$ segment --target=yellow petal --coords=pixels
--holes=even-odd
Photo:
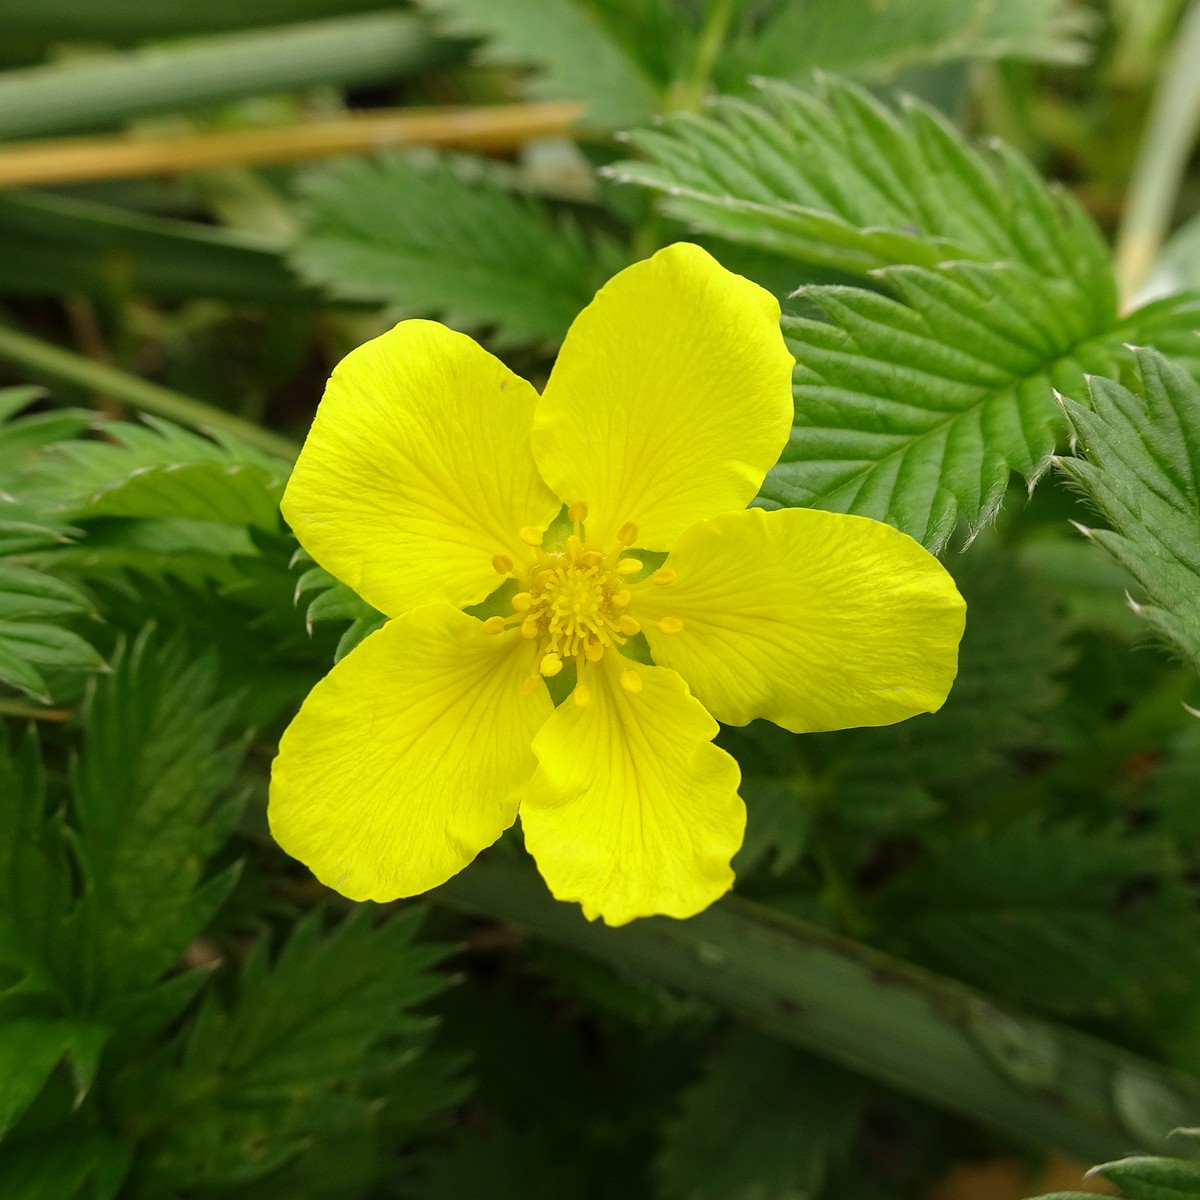
[[[460,607],[481,601],[501,583],[492,559],[524,561],[530,552],[517,533],[524,526],[546,527],[560,506],[540,479],[528,445],[537,395],[532,387],[467,337],[430,321],[405,321],[349,354],[335,369],[284,496],[283,513],[312,558],[382,611],[393,616],[439,599]]]
[[[744,838],[745,808],[737,792],[740,776],[736,761],[710,741],[719,728],[673,671],[630,663],[614,653],[584,672],[589,693],[586,705],[562,704],[533,740],[539,768],[522,801],[520,813],[527,846],[555,898],[580,902],[589,920],[599,916],[612,926],[655,913],[683,918],[701,911],[731,888],[734,876],[729,863]],[[641,684],[635,689],[622,677],[636,672]]]
[[[321,882],[354,900],[386,901],[423,892],[458,872],[514,822],[520,792],[536,767],[529,741],[553,708],[544,686],[525,696],[520,687],[534,669],[534,648],[516,632],[488,636],[479,621],[448,606],[435,603],[392,620],[358,646],[315,687],[284,734],[272,770],[269,817],[272,834],[284,850],[307,865]]]
[[[635,605],[656,662],[680,672],[702,703],[721,721],[739,726],[761,716],[797,733],[888,724],[941,707],[956,675],[958,645],[964,628],[965,604],[942,564],[912,539],[887,525],[860,517],[803,509],[749,510],[701,521],[683,534],[666,563],[677,572],[674,583],[641,591]],[[665,634],[658,622],[674,617],[683,627]]]
[[[593,545],[610,545],[625,522],[636,526],[636,546],[667,550],[676,536],[697,519],[747,505],[786,443],[792,420],[791,359],[779,329],[779,304],[765,289],[724,269],[700,247],[679,242],[624,270],[607,283],[571,326],[538,408],[533,435],[534,452],[545,481],[566,501],[585,500],[589,507],[588,540]]]

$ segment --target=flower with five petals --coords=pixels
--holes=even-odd
[[[311,557],[390,618],[318,682],[283,736],[272,773],[268,818],[278,843],[348,898],[386,901],[427,891],[460,870],[520,817],[526,843],[552,893],[615,926],[652,913],[687,918],[729,890],[746,820],[737,762],[712,741],[719,726],[766,718],[796,733],[890,723],[940,707],[955,676],[965,605],[941,564],[910,537],[870,519],[807,509],[746,509],[786,443],[792,422],[791,366],[774,297],[689,244],[675,244],[614,276],[573,323],[542,395],[467,337],[430,321],[406,321],[348,355],[335,369],[285,494],[282,510]]]

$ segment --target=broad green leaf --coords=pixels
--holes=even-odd
[[[680,1113],[666,1128],[665,1142],[657,1164],[663,1194],[671,1200],[808,1200],[819,1195],[829,1169],[848,1153],[860,1119],[864,1088],[861,1080],[836,1067],[787,1048],[759,1034],[743,1031],[731,1034],[707,1060],[701,1080],[683,1094]]]
[[[736,42],[722,58],[718,80],[736,90],[747,76],[757,74],[802,81],[816,67],[874,81],[889,78],[904,70],[953,60],[1018,58],[1066,63],[1081,63],[1089,50],[1083,36],[1093,27],[1085,15],[1058,0],[1010,0],[999,5],[992,0],[784,0],[760,29]]]
[[[1086,530],[1088,536],[1129,570],[1144,589],[1149,603],[1132,602],[1135,611],[1155,632],[1186,655],[1194,665],[1200,665],[1200,387],[1187,373],[1153,351],[1138,351],[1137,361],[1144,398],[1109,380],[1090,380],[1090,411],[1072,400],[1062,401],[1084,456],[1059,459],[1060,468],[1079,486],[1112,526],[1112,530]]]
[[[1179,1159],[1140,1156],[1122,1159],[1096,1168],[1095,1173],[1120,1188],[1127,1200],[1193,1200],[1200,1195],[1200,1164]]]
[[[344,298],[385,303],[398,318],[436,314],[453,327],[465,329],[491,328],[494,343],[557,342],[597,288],[623,262],[612,243],[587,240],[572,220],[552,217],[533,199],[512,193],[476,169],[471,178],[465,160],[417,158],[391,154],[374,161],[346,161],[308,173],[306,226],[291,254],[293,263],[302,275]]]
[[[420,7],[437,17],[438,30],[448,35],[484,39],[478,58],[487,63],[536,69],[526,88],[530,97],[578,99],[587,105],[587,121],[596,128],[613,129],[642,123],[653,115],[657,107],[656,86],[611,32],[603,3],[590,4],[583,0],[419,0]]]
[[[951,259],[1019,264],[1071,287],[1089,312],[1114,314],[1115,295],[1106,246],[1090,219],[1069,195],[1048,188],[1023,158],[999,143],[984,153],[972,148],[945,118],[923,103],[907,98],[899,115],[851,83],[827,78],[815,95],[771,82],[755,102],[722,96],[707,114],[679,113],[666,117],[661,127],[635,132],[630,140],[649,162],[620,162],[607,170],[615,179],[660,191],[664,210],[700,230],[812,264],[862,274],[899,263],[931,267]]]
[[[1076,823],[1026,821],[1003,828],[943,834],[934,840],[934,850],[881,897],[878,912],[886,914],[900,945],[927,964],[985,988],[993,995],[1065,1014],[1145,1010],[1152,999],[1189,990],[1200,967],[1200,933],[1189,895],[1168,846],[1158,839],[1131,836],[1118,829],[1087,829]]]
[[[314,1143],[362,1127],[394,1092],[403,1104],[413,1070],[428,1087],[409,1096],[417,1102],[413,1115],[423,1117],[458,1098],[459,1088],[447,1079],[430,1079],[422,1061],[431,1025],[408,1011],[443,988],[443,981],[429,969],[445,954],[441,948],[413,943],[420,913],[411,909],[374,926],[365,906],[323,936],[320,911],[305,916],[272,965],[261,942],[245,964],[233,1006],[225,1011],[210,1001],[191,1032],[180,1069],[165,1081],[161,1107],[170,1124],[157,1136],[148,1156],[148,1170],[177,1188],[218,1187],[265,1177]]]
[[[149,987],[175,963],[189,941],[205,926],[226,896],[236,876],[229,869],[204,881],[207,861],[228,834],[240,806],[228,785],[244,748],[222,744],[233,707],[232,698],[219,695],[215,657],[192,658],[180,642],[159,643],[149,631],[114,663],[112,674],[100,680],[84,711],[85,744],[72,776],[80,861],[88,884],[85,898],[91,959],[83,968],[84,987],[117,1000],[124,991]]]

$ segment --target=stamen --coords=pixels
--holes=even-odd
[[[571,521],[576,524],[581,523],[587,520],[588,512],[588,505],[586,501],[581,500],[577,500],[568,507],[568,516]]]
[[[673,583],[677,578],[677,573],[674,569],[664,567],[655,571],[652,577],[653,581],[656,585],[667,585]]]
[[[627,589],[622,589],[612,597],[612,603],[616,606],[622,608],[627,607],[632,598],[632,593]]]
[[[531,607],[532,599],[530,592],[520,592],[513,596],[512,601],[512,605],[515,611],[520,612],[528,612]]]
[[[672,635],[680,633],[683,628],[683,622],[678,617],[665,617],[659,621],[658,625],[659,629],[663,634]]]
[[[642,561],[634,558],[624,558],[618,564],[616,570],[619,576],[629,576],[637,573],[642,570],[644,565]]]
[[[637,694],[641,692],[643,688],[643,681],[641,676],[636,670],[627,670],[621,673],[620,680],[621,685],[625,691],[631,694]]]
[[[590,642],[585,648],[585,656],[587,660],[592,663],[597,663],[603,658],[606,648],[604,644],[600,642]]]
[[[486,619],[483,623],[483,631],[488,634],[498,634],[504,632],[506,625],[506,621],[504,617],[496,615]]]
[[[596,567],[601,565],[605,559],[605,555],[597,551],[589,551],[584,553],[581,561],[583,565],[591,567]]]
[[[583,551],[583,545],[581,539],[573,533],[566,539],[566,550],[569,556],[573,561],[577,561],[582,557]]]
[[[522,696],[527,697],[532,696],[542,684],[542,677],[538,674],[531,674],[523,683],[520,690]]]
[[[587,707],[590,701],[590,690],[584,685],[578,683],[572,694],[572,698],[575,706],[582,709]]]
[[[539,666],[539,670],[542,676],[551,677],[556,675],[563,669],[563,663],[561,657],[556,653],[552,652],[545,655],[542,659]]]
[[[544,533],[535,527],[531,526],[527,526],[519,529],[519,535],[522,541],[532,547],[538,547],[542,545],[544,538]]]
[[[618,626],[621,632],[629,636],[635,635],[641,631],[641,625],[637,620],[627,614],[623,614],[619,619]]]
[[[497,553],[491,559],[493,567],[499,574],[504,575],[510,573],[513,569],[514,563],[511,557],[501,553]]]
[[[626,546],[632,546],[638,538],[638,526],[633,521],[627,521],[621,525],[617,531],[616,535],[617,541]]]
[[[521,626],[521,633],[524,638],[532,640],[538,637],[538,623],[535,617],[529,616],[524,619]]]

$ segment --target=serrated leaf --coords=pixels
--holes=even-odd
[[[71,519],[110,517],[201,521],[272,529],[278,526],[278,505],[289,470],[286,464],[229,437],[210,439],[155,418],[145,418],[145,424],[115,422],[105,426],[107,441],[68,441],[55,444],[27,483],[26,493],[44,503],[49,512]]]
[[[1086,457],[1062,458],[1058,464],[1105,516],[1114,529],[1089,531],[1090,538],[1125,566],[1145,589],[1150,603],[1135,604],[1134,611],[1156,632],[1200,667],[1200,385],[1174,364],[1150,350],[1136,354],[1144,398],[1109,380],[1089,380],[1091,410],[1065,399],[1064,408]]]
[[[660,191],[664,210],[700,230],[813,264],[861,274],[900,263],[931,267],[951,259],[1022,264],[1039,275],[1071,282],[1085,310],[1108,314],[1116,308],[1107,248],[1094,224],[1071,197],[1048,188],[1023,158],[999,143],[986,154],[971,147],[943,115],[911,98],[900,115],[848,82],[825,77],[815,95],[771,82],[757,102],[722,96],[704,116],[684,112],[666,117],[661,127],[632,134],[631,142],[650,161],[617,163],[607,171],[616,179]]]
[[[864,1088],[859,1078],[750,1031],[736,1031],[707,1060],[702,1079],[683,1094],[680,1114],[667,1126],[657,1169],[664,1195],[672,1200],[804,1200],[819,1195],[829,1169],[848,1153],[859,1122]]]
[[[387,618],[346,586],[319,566],[312,566],[305,570],[296,584],[295,596],[298,603],[304,596],[316,593],[306,607],[305,622],[310,634],[315,623],[326,621],[350,621],[349,625],[339,639],[335,653],[335,662],[339,661],[372,632],[381,627]],[[310,561],[306,555],[301,554],[300,561]]]
[[[239,807],[227,789],[243,748],[221,744],[232,710],[230,697],[219,697],[217,665],[212,655],[192,659],[179,641],[160,645],[149,632],[113,664],[113,673],[98,684],[84,709],[85,743],[73,773],[79,855],[89,885],[85,900],[92,934],[90,941],[92,988],[118,999],[123,992],[150,986],[175,963],[189,940],[206,924],[234,881],[228,871],[202,884],[207,860],[227,835]]]
[[[936,849],[879,900],[903,944],[922,961],[987,989],[994,994],[1064,1014],[1142,1010],[1151,997],[1189,988],[1200,963],[1195,915],[1167,846],[1155,839],[1133,837],[1116,829],[1088,830],[1075,823],[1045,823],[1031,819],[1002,829],[976,830],[937,838]]]
[[[74,1058],[77,1087],[81,1095],[90,1087],[100,1047],[109,1031],[102,1027],[68,1019],[47,1020],[31,1019],[0,1020],[0,1140],[11,1129],[21,1115],[37,1096],[55,1068],[65,1059]]]
[[[552,218],[539,203],[500,187],[484,173],[468,179],[460,160],[422,159],[391,154],[374,161],[344,161],[308,174],[305,228],[293,250],[292,261],[302,275],[343,297],[384,303],[398,317],[438,315],[455,329],[491,328],[496,345],[558,341],[603,280],[621,264],[611,243],[590,245],[573,221]]]
[[[613,130],[649,120],[658,107],[655,86],[613,34],[602,3],[591,4],[578,0],[420,0],[420,6],[438,17],[438,30],[449,35],[485,39],[479,54],[481,61],[506,66],[537,68],[525,89],[529,96],[574,99],[586,102],[586,120],[594,127]]]
[[[6,1144],[0,1164],[0,1194],[7,1200],[114,1200],[129,1169],[132,1153],[130,1145],[101,1134],[72,1130],[61,1130],[15,1144]]]
[[[1000,5],[991,0],[830,0],[806,0],[802,3],[784,3],[757,32],[735,43],[723,57],[717,79],[735,87],[748,76],[759,74],[801,81],[814,68],[837,71],[871,81],[887,79],[906,69],[962,59],[1025,59],[1069,63],[1082,62],[1089,48],[1084,40],[1093,23],[1058,0],[1012,0]]]
[[[440,948],[413,944],[420,913],[410,909],[374,927],[365,907],[323,936],[319,911],[302,920],[274,963],[269,965],[265,946],[260,943],[244,966],[234,1007],[223,1011],[210,1002],[192,1030],[180,1070],[167,1081],[166,1109],[172,1117],[148,1156],[151,1171],[176,1187],[222,1186],[267,1176],[314,1142],[360,1128],[391,1091],[405,1095],[409,1063],[423,1071],[418,1058],[428,1040],[429,1022],[407,1012],[444,986],[429,968],[444,955]],[[459,1087],[445,1080],[414,1096],[421,1116],[458,1098]]]
[[[1193,1200],[1200,1195],[1200,1165],[1184,1160],[1160,1157],[1138,1156],[1123,1159],[1097,1167],[1095,1173],[1119,1187],[1127,1200]]]

